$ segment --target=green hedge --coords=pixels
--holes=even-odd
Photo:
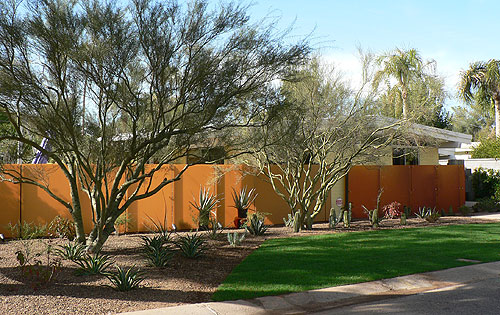
[[[472,175],[472,187],[474,191],[476,200],[484,198],[493,198],[500,201],[500,172],[496,170],[477,168]]]
[[[500,139],[493,138],[495,139],[486,139],[482,140],[480,144],[473,150],[472,155],[471,153],[472,158],[500,158]]]

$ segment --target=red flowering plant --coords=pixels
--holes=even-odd
[[[385,217],[391,219],[395,218],[400,216],[402,212],[402,206],[399,202],[395,201],[385,206],[382,209]]]

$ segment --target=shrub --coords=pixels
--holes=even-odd
[[[110,280],[114,288],[119,291],[127,291],[132,290],[138,288],[140,284],[145,278],[143,277],[144,273],[140,270],[135,268],[135,266],[130,268],[126,270],[120,268],[118,265],[115,272],[105,273],[106,277]]]
[[[115,230],[118,236],[120,233],[120,227],[123,226],[124,226],[125,231],[129,228],[132,223],[132,218],[127,214],[129,213],[123,213],[115,220],[114,227],[115,225]]]
[[[74,223],[73,221],[58,215],[49,223],[48,227],[48,231],[50,235],[55,237],[66,238],[71,241],[75,238],[76,235]]]
[[[83,257],[85,253],[85,246],[81,244],[74,242],[69,242],[65,245],[59,246],[54,251],[56,255],[64,259],[70,260],[75,262],[83,258]]]
[[[382,209],[384,216],[390,219],[392,219],[400,216],[402,212],[402,206],[399,202],[395,201],[385,206]]]
[[[245,233],[241,233],[236,232],[232,233],[227,233],[227,237],[229,244],[233,247],[239,246],[241,243],[245,238]]]
[[[458,208],[458,209],[460,213],[464,216],[466,216],[470,214],[471,210],[472,209],[464,205]]]
[[[498,201],[500,198],[500,171],[495,170],[478,168],[473,172],[471,180],[476,200],[486,198],[496,198]]]
[[[268,227],[264,225],[265,216],[263,216],[258,213],[253,213],[250,217],[245,228],[249,233],[253,235],[258,236],[262,235],[267,231]]]
[[[87,255],[83,256],[80,260],[74,261],[81,267],[77,271],[77,275],[105,275],[107,270],[112,263],[110,260],[110,256],[106,255],[98,254],[93,255]]]
[[[499,203],[495,200],[491,198],[483,198],[478,200],[476,204],[472,207],[475,212],[493,212],[500,211],[500,207]]]
[[[194,259],[200,257],[203,253],[205,249],[205,241],[202,236],[195,233],[196,234],[187,235],[183,236],[179,236],[175,243],[181,252],[185,257]]]
[[[500,139],[492,138],[490,139],[483,139],[480,144],[476,147],[474,149],[471,155],[472,158],[500,158]]]
[[[17,239],[27,240],[32,239],[42,238],[47,236],[47,225],[36,224],[34,223],[29,223],[24,221],[21,223],[19,222],[14,225],[10,223],[8,225],[9,230],[10,230],[13,237]]]
[[[40,252],[34,252],[32,245],[34,245],[30,239],[22,242],[23,248],[17,251],[16,252],[16,256],[21,272],[21,276],[30,282],[33,288],[36,289],[47,285],[53,281],[60,269],[61,263],[59,259],[54,259],[52,255],[53,249],[51,244],[45,244],[45,249]]]

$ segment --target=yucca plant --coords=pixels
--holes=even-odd
[[[110,260],[110,255],[97,254],[95,255],[87,255],[83,256],[80,260],[74,261],[81,267],[76,271],[77,275],[97,275],[101,274],[102,275],[106,274],[106,270],[114,263]]]
[[[196,258],[201,257],[205,249],[205,241],[202,236],[195,233],[196,234],[187,235],[183,236],[179,236],[175,243],[183,255],[188,258]]]
[[[141,236],[142,242],[143,255],[153,266],[160,267],[166,267],[168,263],[171,259],[173,255],[172,249],[168,246],[168,242],[164,240],[162,236],[158,235],[153,237]]]
[[[248,232],[253,235],[258,236],[262,235],[267,231],[268,227],[264,225],[264,218],[258,217],[260,216],[256,214],[252,214],[247,222],[247,226],[245,227]]]
[[[215,218],[211,218],[210,220],[210,224],[209,229],[207,232],[207,237],[213,240],[217,239],[219,236],[223,231],[223,227],[220,222],[218,222]]]
[[[255,193],[255,189],[253,189],[247,190],[246,186],[239,191],[241,192],[236,192],[236,191],[233,187],[232,196],[235,206],[234,206],[238,211],[238,217],[241,218],[246,218],[247,216],[247,212],[251,205],[257,197],[257,193]]]
[[[132,290],[138,288],[141,282],[145,280],[144,276],[143,278],[144,273],[139,269],[135,269],[135,266],[125,270],[117,266],[115,272],[106,273],[106,277],[110,280],[114,288],[119,291],[127,291]]]
[[[198,200],[193,201],[195,202],[190,202],[193,207],[197,209],[199,213],[198,216],[198,222],[199,230],[207,230],[209,226],[210,221],[210,217],[212,213],[217,205],[219,201],[217,197],[210,192],[210,189],[201,188],[200,191]]]
[[[239,246],[243,241],[245,238],[245,233],[241,233],[236,232],[232,233],[227,233],[227,237],[229,244],[233,247]]]
[[[66,244],[61,246],[61,245],[54,249],[54,253],[61,258],[73,261],[77,261],[81,259],[83,256],[85,252],[85,245],[74,242],[69,242]]]
[[[150,230],[155,233],[161,237],[166,241],[164,242],[169,242],[170,238],[171,232],[168,231],[167,224],[167,220],[166,213],[165,211],[163,222],[158,222],[154,220],[149,216],[147,215],[148,218],[151,222],[153,226]]]

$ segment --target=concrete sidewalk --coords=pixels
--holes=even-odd
[[[431,272],[369,282],[295,293],[279,296],[270,296],[247,300],[203,303],[124,313],[121,314],[140,315],[181,314],[205,315],[224,314],[304,314],[316,312],[369,302],[416,294],[438,289],[455,287],[459,285],[477,282],[492,278],[498,278],[500,273],[500,262],[485,263]]]

